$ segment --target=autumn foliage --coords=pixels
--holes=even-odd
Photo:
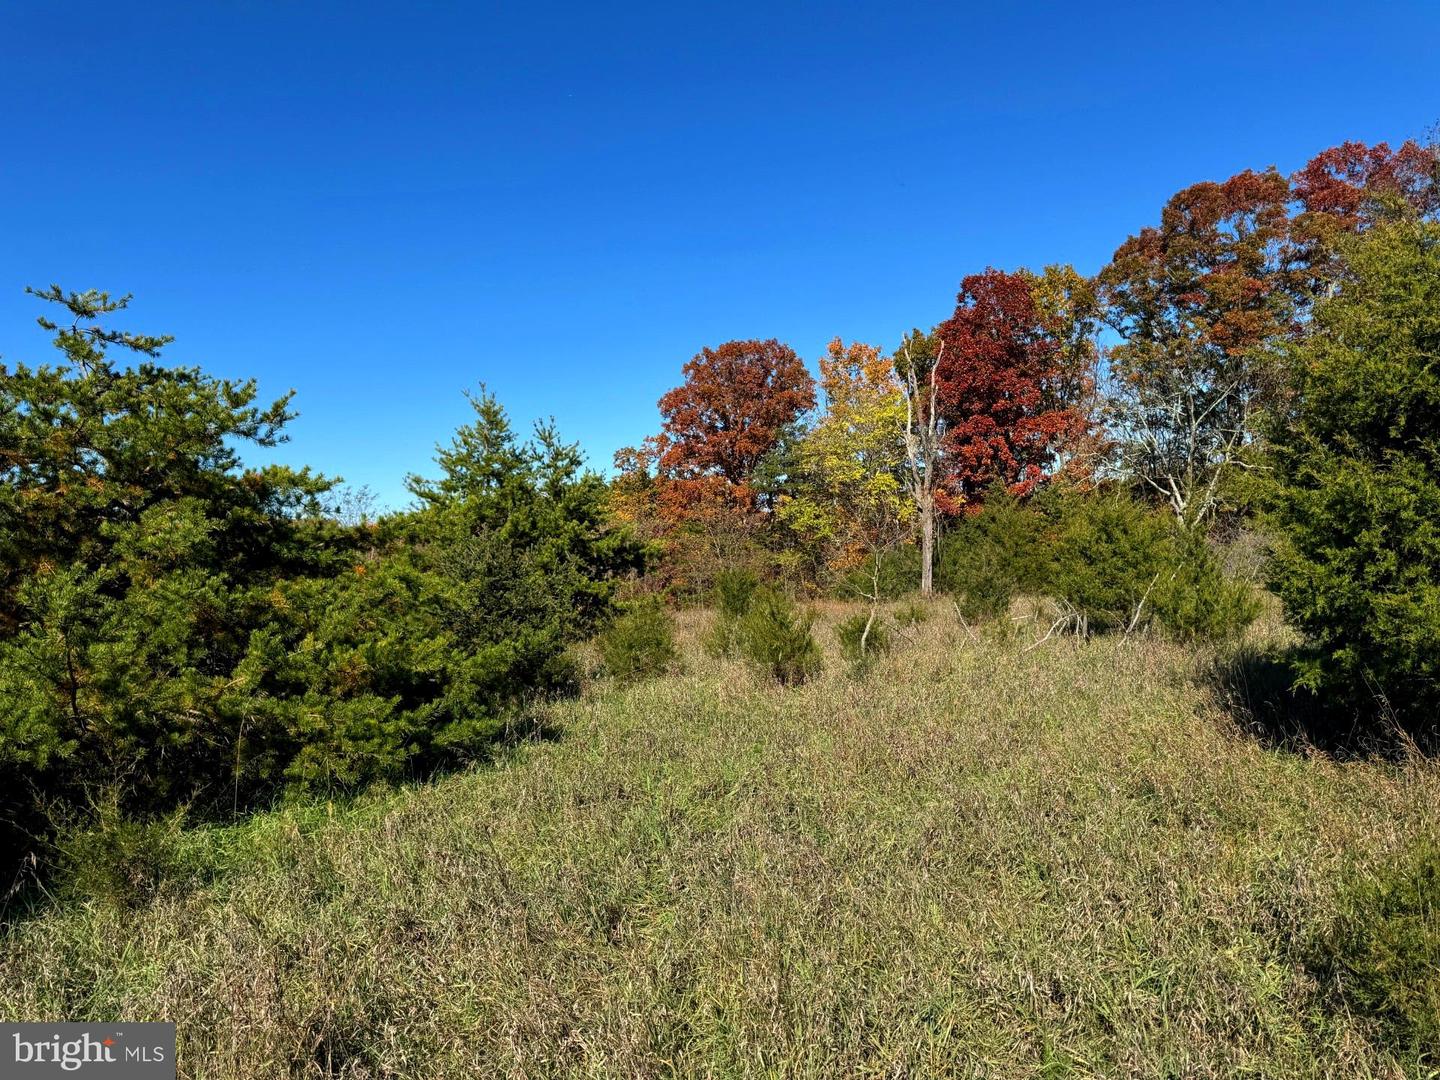
[[[729,341],[715,348],[706,347],[683,366],[684,382],[659,399],[663,430],[638,447],[617,452],[614,506],[619,517],[668,549],[672,584],[681,588],[705,587],[718,565],[734,560],[736,551],[752,545],[762,501],[755,474],[800,417],[815,405],[815,381],[792,348],[771,339]]]
[[[1304,280],[1290,232],[1290,189],[1286,178],[1272,169],[1259,173],[1248,170],[1221,182],[1202,182],[1180,191],[1165,204],[1159,227],[1146,227],[1119,246],[1103,277],[1117,320],[1128,325],[1133,351],[1163,348],[1182,336],[1199,348],[1234,354],[1288,328],[1294,320],[1298,292]]]
[[[823,550],[822,561],[830,571],[845,571],[903,541],[909,534],[916,508],[903,489],[905,403],[890,359],[876,346],[856,342],[846,346],[836,337],[819,363],[826,408],[796,449],[792,491],[779,505],[779,516],[809,544]]]
[[[1432,215],[1440,205],[1435,149],[1408,142],[1397,149],[1349,142],[1322,152],[1289,178],[1275,170],[1244,171],[1221,182],[1205,181],[1181,190],[1164,205],[1159,226],[1147,226],[1121,244],[1099,278],[1109,323],[1121,340],[1111,351],[1112,397],[1108,420],[1128,437],[1120,469],[1166,503],[1183,523],[1194,526],[1234,503],[1225,486],[1251,464],[1257,417],[1282,406],[1288,392],[1285,379],[1272,362],[1276,347],[1305,333],[1315,304],[1340,286],[1345,241],[1386,217]]]
[[[772,339],[728,342],[714,349],[706,347],[683,367],[684,383],[663,395],[658,404],[664,422],[658,462],[662,475],[678,480],[717,478],[736,489],[749,489],[757,464],[774,446],[787,426],[815,404],[814,381],[792,348]]]
[[[937,399],[946,430],[948,492],[953,506],[980,498],[997,479],[1018,495],[1029,494],[1048,473],[1065,443],[1085,433],[1087,423],[1065,391],[1071,382],[1064,363],[1060,338],[1038,307],[1029,276],[989,269],[963,279],[955,313],[935,331],[945,351],[937,373]]]
[[[1358,232],[1372,222],[1388,201],[1405,206],[1422,217],[1440,211],[1440,183],[1434,151],[1409,140],[1393,151],[1385,141],[1371,147],[1356,141],[1349,141],[1318,154],[1293,176],[1294,195],[1309,215],[1323,215],[1341,228]]]

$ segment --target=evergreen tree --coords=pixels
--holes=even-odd
[[[288,397],[258,406],[255,383],[214,379],[193,368],[168,368],[155,361],[170,339],[111,330],[103,321],[129,304],[100,292],[64,293],[54,286],[35,295],[67,312],[64,322],[40,319],[65,359],[59,365],[0,367],[0,640],[0,781],[7,818],[25,818],[24,788],[34,787],[49,801],[79,799],[82,792],[123,784],[136,800],[174,802],[228,773],[237,730],[246,725],[258,690],[250,660],[256,629],[272,619],[276,584],[290,577],[331,573],[348,557],[338,529],[322,517],[319,503],[332,481],[286,467],[242,470],[238,448],[280,444],[291,415]],[[115,348],[139,355],[139,363],[123,368],[107,355]]]
[[[1297,386],[1295,405],[1273,431],[1278,478],[1275,516],[1282,539],[1272,565],[1272,581],[1292,622],[1305,634],[1308,648],[1298,667],[1300,683],[1336,696],[1373,715],[1385,711],[1432,735],[1440,699],[1440,224],[1409,219],[1378,226],[1350,248],[1345,286],[1335,297],[1318,305],[1313,331],[1289,350]]]
[[[609,615],[619,578],[643,562],[641,546],[605,523],[605,486],[549,425],[521,444],[493,397],[476,399],[477,419],[440,452],[441,480],[412,482],[422,507],[372,524],[341,525],[325,507],[333,482],[303,469],[243,467],[241,450],[283,442],[290,398],[257,406],[255,383],[226,381],[156,362],[168,339],[115,331],[102,322],[129,301],[53,288],[37,294],[69,312],[65,324],[41,319],[66,359],[60,366],[0,368],[0,752],[0,821],[11,858],[47,828],[47,813],[71,817],[97,802],[136,816],[187,804],[197,813],[234,812],[287,787],[338,789],[412,774],[481,754],[517,709],[571,681],[566,647]],[[115,348],[139,354],[139,363],[123,368],[106,355]]]

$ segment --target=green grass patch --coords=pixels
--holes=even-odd
[[[1424,911],[1406,892],[1352,893],[1355,868],[1401,867],[1436,830],[1440,770],[1427,761],[1346,760],[1266,748],[1245,733],[1210,691],[1211,654],[1152,638],[1052,639],[1035,648],[1028,628],[1009,641],[971,633],[954,617],[919,621],[859,680],[849,677],[834,630],[856,607],[819,605],[814,638],[825,666],[805,684],[784,686],[743,660],[707,655],[710,612],[680,612],[675,633],[684,674],[640,682],[596,681],[582,698],[548,706],[559,740],[527,744],[482,768],[344,803],[292,805],[229,829],[184,829],[177,839],[188,883],[124,905],[63,897],[8,929],[0,945],[0,1014],[31,1019],[169,1019],[178,1021],[182,1077],[760,1076],[1389,1077],[1426,1074],[1410,1028],[1396,1028],[1340,990],[1367,968],[1399,974],[1427,961]],[[1311,944],[1352,925],[1387,929],[1343,937],[1344,980],[1301,961]]]

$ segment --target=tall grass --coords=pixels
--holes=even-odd
[[[551,713],[563,737],[529,746],[494,766],[340,807],[297,806],[238,827],[186,834],[192,880],[137,910],[69,902],[11,928],[0,947],[0,1014],[12,1019],[172,1019],[180,1022],[180,1074],[193,1077],[749,1076],[1362,1077],[1421,1075],[1419,1060],[1396,1058],[1371,1022],[1338,1006],[1303,964],[1304,944],[1337,920],[1345,882],[1436,832],[1440,771],[1427,762],[1346,761],[1261,747],[1215,702],[1206,655],[1151,639],[1048,640],[973,632],[938,604],[859,680],[834,656],[814,682],[786,689],[700,647],[711,616],[692,612],[680,622],[685,675],[626,687],[602,681]],[[836,605],[822,611],[821,647],[839,648],[829,627],[854,611]]]

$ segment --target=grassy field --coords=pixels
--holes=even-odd
[[[1425,762],[1348,761],[1261,745],[1216,695],[1207,655],[1149,639],[1048,640],[970,633],[939,603],[864,680],[847,675],[829,629],[842,609],[828,608],[817,631],[829,654],[824,678],[784,691],[699,648],[708,614],[685,616],[683,675],[626,689],[600,681],[547,714],[559,737],[524,745],[495,765],[348,805],[275,811],[241,827],[185,834],[193,879],[135,912],[96,902],[57,904],[10,930],[0,947],[0,1016],[31,1019],[171,1019],[179,1022],[181,1075],[197,1077],[745,1076],[1016,1077],[1403,1076],[1419,1067],[1392,1059],[1364,1020],[1338,1009],[1301,963],[1306,939],[1329,924],[1345,874],[1377,866],[1438,825],[1440,770]]]

